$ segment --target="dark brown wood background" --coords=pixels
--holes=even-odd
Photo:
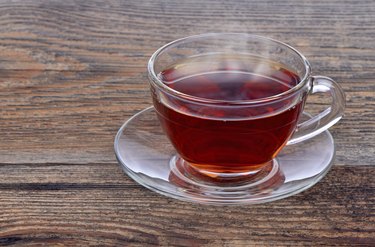
[[[77,246],[98,245],[121,246],[174,245],[181,246],[324,245],[375,245],[375,157],[375,2],[371,0],[314,0],[306,1],[246,0],[228,1],[224,0],[160,1],[147,0],[135,1],[108,0],[102,1],[4,1],[0,2],[0,245],[54,245]],[[334,167],[324,179],[311,189],[290,198],[262,205],[234,207],[212,207],[181,202],[158,195],[140,186],[124,175],[115,159],[112,142],[118,129],[127,118],[151,104],[147,84],[146,65],[149,57],[161,45],[180,37],[207,32],[244,32],[268,36],[287,42],[304,53],[313,66],[314,73],[329,76],[337,80],[346,92],[347,102],[346,114],[342,121],[331,129],[337,144],[337,156]]]

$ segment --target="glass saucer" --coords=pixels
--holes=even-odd
[[[253,179],[249,182],[244,181],[240,183],[229,184],[212,183],[190,173],[186,173],[187,169],[179,159],[174,148],[162,130],[153,107],[149,107],[136,114],[125,123],[119,130],[115,138],[114,148],[116,156],[126,174],[143,186],[163,195],[186,201],[206,204],[223,205],[257,204],[272,201],[293,195],[309,188],[323,178],[332,165],[335,152],[334,141],[330,133],[326,131],[312,138],[302,142],[284,147],[280,154],[274,159],[272,164],[265,168],[264,175],[257,179]]]

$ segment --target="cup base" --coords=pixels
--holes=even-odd
[[[199,188],[203,193],[223,197],[227,196],[232,193],[244,193],[246,194],[251,193],[255,194],[260,193],[270,188],[275,189],[280,185],[283,184],[285,178],[281,172],[277,160],[274,160],[270,162],[261,169],[257,171],[242,173],[220,174],[198,170],[180,157],[177,155],[172,157],[169,163],[170,169],[169,181],[177,187],[186,189],[195,188]]]
[[[287,145],[275,159],[258,171],[254,172],[231,174],[219,174],[202,172],[178,156],[175,150],[162,131],[153,106],[140,112],[127,121],[120,129],[115,139],[115,150],[116,156],[124,171],[138,183],[152,190],[164,195],[186,201],[208,204],[219,205],[254,204],[272,201],[290,196],[307,189],[319,181],[328,171],[332,164],[335,152],[333,139],[330,133],[326,131],[319,135],[296,145]]]
[[[171,172],[171,176],[174,176],[175,178],[188,183],[195,183],[201,185],[226,187],[233,187],[258,183],[262,183],[270,179],[277,174],[279,170],[279,166],[277,160],[271,161],[264,165],[261,169],[254,171],[243,172],[237,173],[218,173],[204,170],[200,169],[186,161],[178,155],[174,155],[171,159],[169,163]]]

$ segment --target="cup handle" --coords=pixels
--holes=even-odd
[[[339,121],[342,118],[345,107],[345,95],[343,91],[339,85],[332,79],[328,77],[320,76],[312,76],[312,89],[309,94],[325,92],[329,92],[332,98],[331,106],[326,109],[317,115],[308,120],[297,125],[296,131],[291,138],[287,143],[287,145],[298,143],[305,140],[313,137],[321,133],[329,128]]]

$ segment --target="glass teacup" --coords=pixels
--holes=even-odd
[[[300,142],[316,136],[336,123],[343,115],[345,99],[342,89],[331,78],[320,76],[312,76],[310,64],[303,55],[290,46],[276,40],[254,35],[231,33],[216,33],[193,36],[177,40],[164,46],[155,52],[149,61],[148,70],[154,106],[163,129],[178,153],[171,161],[188,173],[203,179],[213,179],[219,181],[235,181],[243,178],[255,177],[273,164],[273,160],[286,145]],[[326,110],[304,122],[298,123],[308,95],[320,92],[329,92],[332,98],[332,103]]]

